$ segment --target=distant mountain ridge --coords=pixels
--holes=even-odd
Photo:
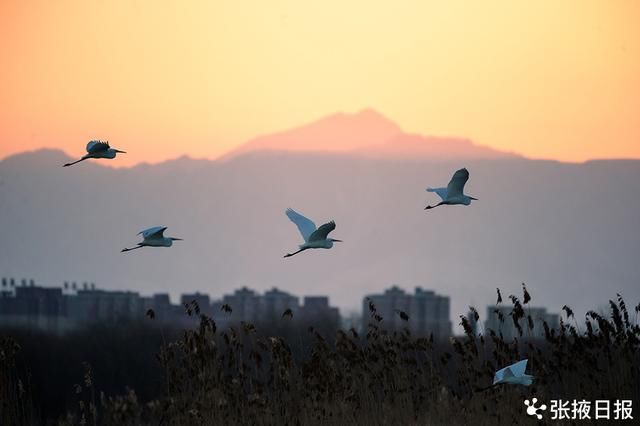
[[[320,119],[311,123],[288,130],[254,138],[225,154],[219,159],[226,160],[248,153],[267,151],[349,153],[371,157],[415,159],[470,159],[515,157],[515,154],[499,151],[488,147],[475,145],[469,139],[442,137],[431,137],[406,133],[395,123],[373,109],[365,109],[353,114],[337,113]]]
[[[516,154],[502,151],[485,146],[477,145],[467,138],[427,136],[405,132],[394,122],[373,109],[369,108],[352,114],[342,113],[335,113],[301,126],[271,134],[255,137],[217,158],[216,160],[227,161],[247,154],[288,153],[348,154],[360,157],[403,160],[428,160],[443,161],[450,160],[461,161],[479,159],[523,158]],[[192,158],[185,155],[164,161],[156,165],[181,164],[185,167],[201,167],[209,160]],[[59,152],[60,162],[75,159]],[[19,157],[29,153],[18,153],[4,159],[11,162],[12,157]],[[130,167],[149,167],[150,163],[139,163]],[[116,162],[106,163],[98,160],[98,164],[114,166]],[[43,152],[51,150],[44,148]]]

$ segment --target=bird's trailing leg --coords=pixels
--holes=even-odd
[[[426,210],[432,209],[441,205],[445,204],[445,202],[441,202],[433,206],[429,205],[425,207],[425,211]]]
[[[63,167],[67,167],[75,164],[85,160],[88,158],[84,157],[76,161],[69,163],[64,164]]]
[[[478,387],[474,390],[477,392],[483,392],[487,390],[491,389],[503,383],[497,383],[484,387]]]
[[[141,248],[144,246],[142,245],[138,245],[138,246],[131,248],[125,248],[121,250],[121,252],[125,252]]]
[[[293,256],[305,250],[304,247],[303,249],[299,249],[298,251],[292,253],[288,253],[284,256],[285,258]]]

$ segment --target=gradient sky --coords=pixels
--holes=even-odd
[[[54,1],[0,1],[0,158],[21,151],[55,146],[74,156],[82,154],[86,140],[99,137],[130,153],[118,159],[118,166],[144,161],[156,162],[181,155],[214,158],[254,136],[299,125],[337,111],[353,111],[372,106],[410,132],[469,137],[478,143],[535,157],[577,161],[593,158],[640,158],[640,2],[632,0],[592,1],[395,1],[391,2],[327,0],[320,2],[294,0],[250,1]]]

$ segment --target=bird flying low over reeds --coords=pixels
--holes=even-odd
[[[528,359],[523,360],[497,371],[494,377],[493,385],[504,384],[518,384],[528,386],[533,383],[533,376],[525,373]]]
[[[501,369],[496,372],[494,376],[493,384],[484,388],[478,389],[480,391],[489,389],[499,385],[508,384],[512,384],[530,386],[533,382],[534,377],[531,375],[525,374],[528,359],[525,359]]]

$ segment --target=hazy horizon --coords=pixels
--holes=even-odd
[[[337,149],[330,146],[320,147],[317,142],[326,140],[334,146],[339,146],[345,142],[344,138],[336,140],[319,139],[311,149],[304,138],[296,139],[300,131],[305,132],[332,120],[353,120],[366,115],[374,117],[361,124],[365,127],[373,121],[385,121],[384,125],[396,127],[396,132],[390,134],[387,139],[381,139],[382,142],[396,142],[392,139],[398,135],[420,138],[419,143],[426,143],[430,140],[437,140],[441,142],[458,141],[464,141],[478,148],[493,151],[497,154],[517,156],[531,160],[552,161],[579,164],[597,160],[638,160],[640,156],[627,158],[609,157],[596,157],[573,161],[553,158],[538,158],[530,157],[516,151],[504,151],[496,150],[486,145],[475,144],[473,140],[464,137],[453,135],[424,135],[417,133],[408,133],[390,118],[383,115],[373,108],[368,107],[352,113],[335,112],[290,128],[263,135],[257,135],[214,157],[200,157],[192,156],[186,151],[173,157],[155,161],[141,160],[134,163],[122,161],[124,157],[115,162],[99,161],[99,165],[114,168],[130,168],[146,164],[157,165],[186,158],[195,160],[212,161],[225,161],[244,153],[269,150],[291,152],[340,153],[348,153],[350,148]],[[23,151],[17,151],[0,157],[0,161],[26,153],[31,153],[43,150],[57,150],[63,152],[70,160],[81,157],[85,152],[83,148],[87,141],[78,141],[76,148],[66,149],[62,147],[50,146],[41,147]],[[278,146],[264,147],[265,140],[277,142]],[[118,144],[111,142],[113,146],[124,148],[126,142]],[[369,148],[376,145],[367,145],[359,148]],[[410,154],[397,154],[401,157],[410,156]],[[284,139],[286,143],[280,143],[280,139]],[[368,137],[375,137],[371,133]],[[107,137],[101,140],[109,140]],[[455,158],[452,152],[451,158]]]
[[[521,293],[521,282],[526,282],[536,304],[557,312],[566,303],[579,312],[614,297],[618,291],[632,299],[640,297],[634,284],[634,256],[640,243],[628,230],[640,210],[640,197],[626,197],[622,205],[610,188],[632,195],[638,191],[634,183],[640,176],[640,160],[611,160],[576,164],[511,157],[465,159],[391,158],[372,157],[360,152],[268,152],[256,150],[221,161],[183,159],[159,164],[116,169],[105,166],[119,159],[85,162],[68,169],[60,166],[71,158],[60,151],[48,150],[15,156],[0,162],[2,227],[8,230],[0,262],[0,268],[6,276],[32,278],[45,285],[74,281],[95,281],[99,288],[132,290],[142,293],[169,292],[175,301],[180,293],[199,291],[218,297],[244,285],[262,291],[275,286],[298,296],[324,294],[343,312],[360,311],[362,296],[397,285],[411,292],[417,285],[451,297],[452,322],[472,304],[483,312],[486,305],[495,302],[495,288],[500,286],[504,295]],[[333,219],[339,224],[334,235],[347,241],[329,251],[308,252],[286,260],[281,255],[299,245],[299,233],[283,213],[287,207],[295,208],[320,223]],[[428,186],[446,185],[452,171],[465,165],[472,172],[467,191],[481,200],[468,207],[452,207],[426,212],[422,208],[436,197],[424,190]],[[169,226],[168,233],[185,239],[169,249],[145,249],[128,254],[118,253],[121,248],[137,242],[136,232],[153,225]],[[456,224],[448,242],[446,229]],[[557,279],[563,281],[562,288],[555,288]]]

